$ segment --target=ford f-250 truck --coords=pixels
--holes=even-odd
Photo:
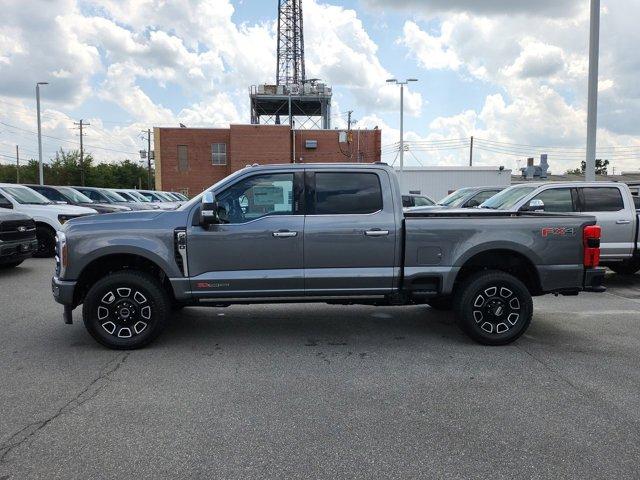
[[[190,305],[223,307],[232,304],[314,302],[341,304],[402,305],[423,304],[454,308],[461,328],[479,343],[501,345],[514,341],[529,327],[533,312],[532,297],[549,293],[573,295],[585,290],[603,291],[604,270],[598,268],[599,230],[593,217],[579,215],[515,213],[469,210],[403,214],[399,185],[392,168],[384,164],[354,165],[295,164],[249,167],[233,174],[174,211],[136,212],[72,220],[58,235],[58,259],[52,285],[54,298],[64,306],[64,322],[72,323],[72,309],[83,303],[84,326],[99,343],[115,349],[139,348],[149,343],[162,331],[173,309]]]

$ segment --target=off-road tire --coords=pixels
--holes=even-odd
[[[126,350],[142,348],[150,343],[160,335],[166,326],[171,308],[171,304],[167,293],[155,278],[143,272],[131,271],[122,271],[107,276],[95,283],[90,289],[85,298],[83,308],[83,321],[88,331],[97,342],[111,349]]]
[[[504,272],[487,270],[473,274],[458,287],[454,299],[454,307],[458,323],[462,330],[474,340],[485,345],[497,346],[511,343],[518,339],[528,328],[531,322],[533,314],[533,306],[531,294],[525,285],[515,277]]]

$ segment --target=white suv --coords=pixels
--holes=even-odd
[[[34,256],[43,258],[53,256],[55,252],[55,236],[57,231],[62,230],[63,224],[73,218],[89,215],[97,214],[96,210],[89,208],[54,203],[30,188],[18,185],[0,183],[0,208],[8,209],[28,215],[36,221],[36,235],[38,242],[38,251]]]

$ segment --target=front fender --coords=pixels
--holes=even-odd
[[[173,239],[170,234],[165,238],[146,237],[140,238],[123,231],[116,240],[112,238],[92,238],[88,237],[74,238],[68,249],[69,253],[68,267],[64,280],[73,280],[78,278],[87,265],[98,259],[111,255],[136,255],[152,262],[160,268],[171,278],[183,276],[174,260]]]

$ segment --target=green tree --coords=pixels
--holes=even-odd
[[[596,175],[608,175],[608,168],[610,164],[609,160],[596,159]],[[572,170],[568,170],[566,173],[569,175],[584,175],[586,171],[586,161],[581,161],[581,167]]]
[[[110,163],[95,163],[92,153],[86,153],[83,162],[85,173],[85,185],[112,188],[136,188],[140,186],[149,189],[147,171],[145,167],[129,159],[125,159]],[[65,151],[61,148],[50,161],[43,164],[44,183],[50,185],[81,185],[82,179],[80,160],[80,154],[78,150]],[[20,168],[20,182],[24,184],[35,184],[39,182],[38,162],[31,158],[26,164],[22,164]],[[16,165],[4,164],[0,166],[0,183],[16,183]],[[153,169],[152,171],[152,188],[153,184]]]

